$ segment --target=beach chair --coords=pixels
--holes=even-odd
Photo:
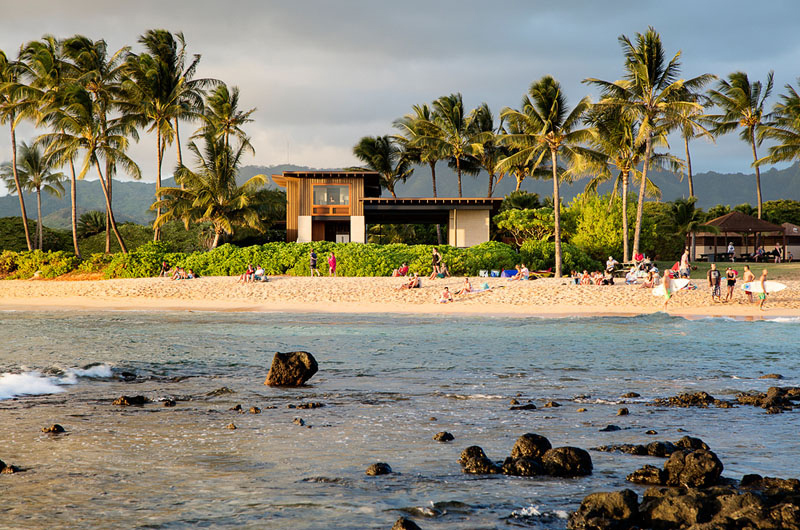
[[[548,278],[553,276],[552,268],[548,268],[547,270],[530,271],[529,279],[535,279]]]
[[[484,278],[489,276],[489,271],[487,270],[480,270],[479,273],[479,277],[484,277]]]

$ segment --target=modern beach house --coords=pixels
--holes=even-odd
[[[415,223],[438,224],[447,226],[447,244],[458,247],[469,247],[489,240],[490,217],[499,209],[502,198],[404,198],[381,197],[380,175],[375,172],[361,171],[287,171],[279,175],[272,175],[273,181],[280,187],[285,188],[287,197],[286,224],[287,241],[305,242],[318,241],[349,242],[366,243],[366,227],[371,224],[410,224]]]

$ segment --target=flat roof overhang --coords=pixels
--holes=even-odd
[[[366,198],[362,200],[365,219],[366,224],[384,223],[388,224],[405,223],[431,223],[446,224],[449,219],[449,210],[490,210],[490,216],[497,212],[502,202],[503,198],[390,198]]]

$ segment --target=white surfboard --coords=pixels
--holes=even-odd
[[[685,288],[690,284],[690,280],[681,278],[683,279],[674,279],[670,281],[670,289],[672,293],[680,290]],[[652,289],[652,294],[655,296],[665,296],[666,293],[663,282],[662,284],[657,286]]]
[[[767,294],[768,293],[774,293],[786,289],[787,287],[786,285],[779,282],[773,281],[764,281]],[[752,282],[744,283],[741,287],[743,290],[748,291],[755,293],[761,293],[762,291],[761,282],[757,280]]]

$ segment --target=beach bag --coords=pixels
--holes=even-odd
[[[489,271],[487,270],[480,270],[479,273],[479,277],[488,277],[489,275]]]

